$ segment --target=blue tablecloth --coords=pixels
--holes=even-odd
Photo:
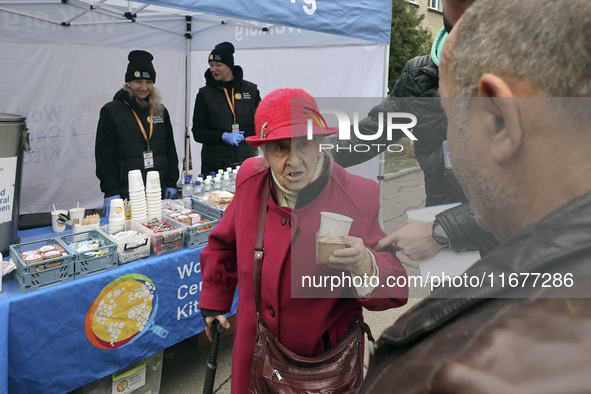
[[[158,257],[151,257],[126,264],[109,271],[25,294],[22,293],[12,273],[5,277],[0,300],[0,392],[21,393],[64,393],[123,368],[202,331],[204,327],[199,308],[199,299],[202,281],[199,258],[202,247],[191,250],[186,249]],[[115,324],[111,320],[109,305],[119,302],[119,312],[124,309],[128,319]],[[21,238],[42,234],[43,229],[32,232],[22,232]],[[237,298],[235,294],[231,315],[236,312]],[[124,301],[134,305],[121,308]],[[105,340],[105,334],[112,335],[112,340]]]

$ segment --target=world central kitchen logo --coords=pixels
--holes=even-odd
[[[391,142],[393,139],[393,130],[401,130],[410,140],[415,141],[418,139],[409,131],[416,126],[417,122],[416,116],[412,114],[399,112],[378,113],[378,126],[375,134],[362,134],[359,130],[359,116],[358,112],[353,112],[353,127],[351,128],[351,122],[349,117],[344,111],[333,109],[323,109],[319,112],[309,107],[302,107],[305,109],[304,113],[312,118],[307,120],[307,139],[312,141],[313,131],[313,123],[315,122],[320,126],[321,130],[328,126],[326,121],[321,113],[336,115],[338,122],[338,139],[342,141],[345,140],[351,140],[351,130],[360,141],[367,141],[368,143],[362,143],[352,144],[348,146],[341,146],[330,143],[319,144],[319,151],[325,150],[365,152],[375,149],[379,152],[385,151],[394,152],[402,152],[404,148],[402,145],[393,143],[370,143],[372,141],[384,141],[382,133],[386,132],[386,141]]]

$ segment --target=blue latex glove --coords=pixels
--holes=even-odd
[[[164,199],[173,199],[177,192],[177,189],[175,188],[167,187],[165,188]]]
[[[103,205],[103,213],[107,219],[108,217],[109,219],[110,208],[110,204],[111,200],[115,199],[119,199],[121,198],[120,195],[113,195],[115,196],[105,197]]]
[[[229,132],[231,133],[225,132],[222,136],[222,140],[226,143],[230,145],[239,146],[240,142],[244,141],[244,131],[239,131],[235,132]]]

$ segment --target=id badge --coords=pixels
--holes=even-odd
[[[443,140],[443,151],[444,161],[444,165],[446,169],[452,169],[452,167],[449,153],[448,142],[446,139],[444,142]]]
[[[153,152],[149,150],[143,152],[144,162],[144,167],[145,169],[152,168],[154,167]]]
[[[239,130],[239,124],[235,123],[233,123],[232,126],[232,132],[238,132]]]

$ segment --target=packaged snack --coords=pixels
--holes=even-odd
[[[166,222],[155,218],[146,223],[142,223],[143,225],[151,230],[155,233],[158,233],[171,230],[174,230],[174,227]]]
[[[70,243],[69,246],[71,250],[77,253],[85,253],[104,246],[103,241],[96,239],[91,239],[78,242]]]
[[[195,227],[196,227],[198,232],[204,231],[208,230],[212,228],[212,225],[210,221],[206,219],[203,219],[197,223]]]
[[[44,253],[43,252],[43,256],[44,260],[47,260],[59,257],[61,257],[63,253],[57,250],[51,250]]]
[[[220,209],[225,210],[232,200],[235,194],[222,190],[214,190],[208,194],[207,198],[206,203],[211,206]]]
[[[43,253],[55,250],[56,249],[54,245],[46,245],[41,247],[37,250],[42,253]]]
[[[174,219],[186,225],[191,225],[191,219],[186,215],[179,215]]]
[[[53,262],[49,262],[45,264],[44,263],[45,269],[48,269],[60,266],[63,264],[63,260],[58,260]]]
[[[36,263],[41,261],[43,260],[43,256],[40,254],[31,254],[27,256],[23,256],[25,263],[30,264]]]
[[[191,221],[190,225],[194,225],[199,223],[202,219],[201,215],[197,213],[192,213],[187,216],[189,217]]]

